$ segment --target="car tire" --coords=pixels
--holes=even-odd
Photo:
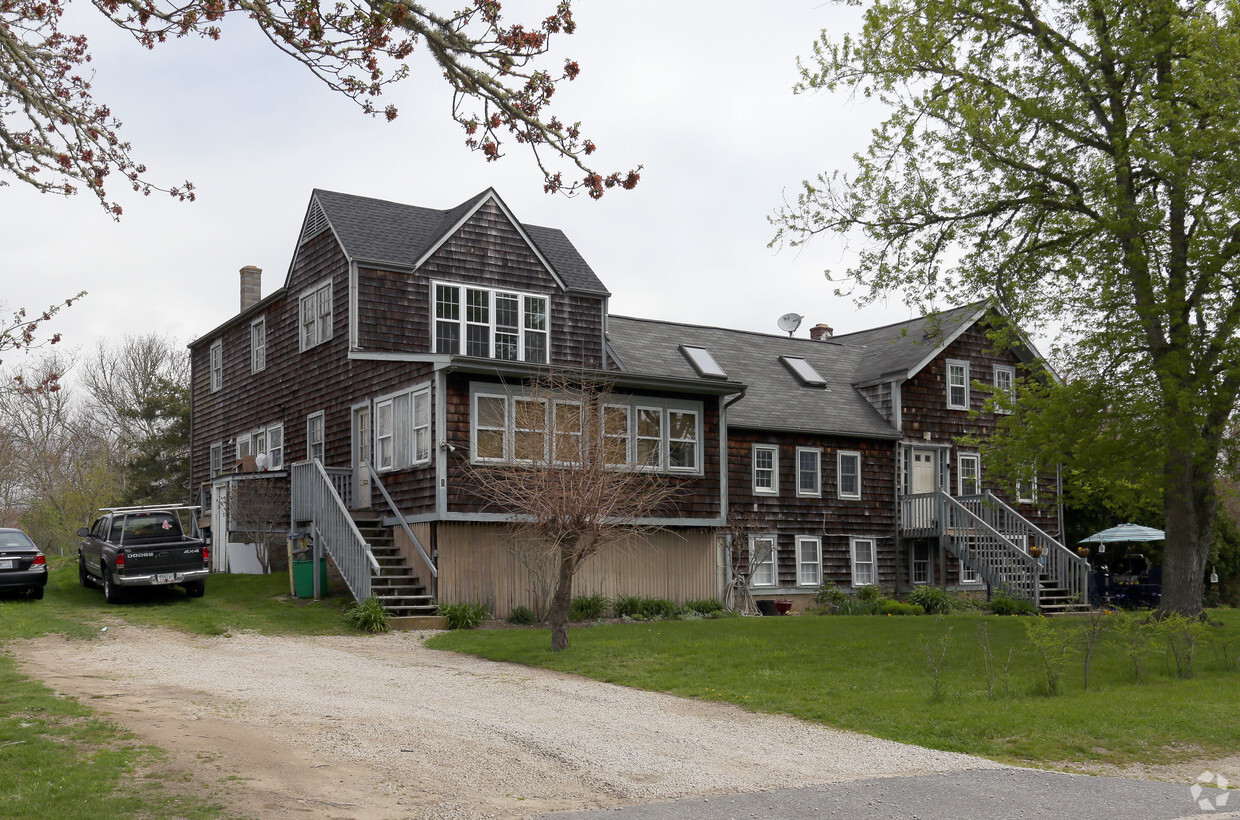
[[[120,603],[123,599],[123,593],[121,589],[115,582],[113,575],[107,566],[103,564],[102,568],[103,574],[102,582],[104,598],[107,603],[112,604]]]
[[[200,598],[204,596],[205,592],[205,580],[198,580],[183,584],[187,597],[192,598]]]
[[[37,600],[44,598],[44,587],[39,586],[31,588],[30,593],[30,598]]]
[[[90,577],[87,571],[84,557],[79,553],[79,581],[81,586],[87,589],[90,585]]]

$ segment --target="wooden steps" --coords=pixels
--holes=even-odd
[[[437,602],[394,544],[392,530],[383,526],[379,515],[369,511],[354,511],[352,515],[359,532],[370,546],[379,568],[371,577],[371,594],[378,599],[388,613],[394,629],[446,629],[446,622],[437,615],[438,607]]]

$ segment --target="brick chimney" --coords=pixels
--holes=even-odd
[[[823,323],[819,323],[810,329],[809,335],[812,340],[821,341],[829,338],[833,336],[833,328]]]
[[[262,269],[255,266],[248,265],[240,269],[240,310],[243,312],[259,302],[261,298],[261,279]]]

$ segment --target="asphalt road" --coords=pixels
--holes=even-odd
[[[779,818],[783,820],[820,820],[827,817],[854,820],[888,820],[893,817],[914,820],[1160,820],[1240,818],[1240,792],[1230,792],[1224,805],[1213,810],[1202,809],[1190,793],[1190,785],[1019,769],[1000,769],[851,781],[828,786],[678,800],[612,809],[542,815],[549,820],[748,820],[752,818]],[[1222,792],[1206,788],[1197,799],[1209,799],[1215,807]],[[778,761],[770,761],[764,764],[778,769]]]

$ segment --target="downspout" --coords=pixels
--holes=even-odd
[[[195,394],[194,363],[193,348],[187,346],[190,351],[190,382],[189,405],[189,467],[190,486],[187,491],[190,493],[189,504],[193,505],[194,479],[194,398]],[[201,487],[199,488],[200,500],[202,493]],[[221,460],[224,458],[221,451]],[[212,476],[208,476],[209,481]]]
[[[726,409],[745,397],[745,392],[743,388],[741,392],[725,400],[723,396],[720,397],[719,419],[720,469],[721,519],[726,529],[729,514],[728,491],[728,455]]]

